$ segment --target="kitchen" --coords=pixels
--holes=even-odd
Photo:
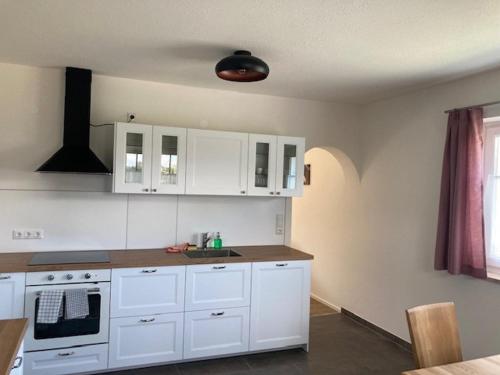
[[[500,296],[500,246],[496,240],[500,221],[500,189],[494,189],[500,161],[500,124],[497,2],[336,1],[245,2],[237,0],[197,1],[6,0],[0,7],[0,375],[111,374],[115,375],[196,374],[409,374],[456,373],[456,368],[500,367],[500,336],[496,330]],[[465,125],[477,131],[457,134],[472,137],[453,153],[453,130]],[[475,192],[464,204],[454,192],[455,182],[466,192]],[[475,236],[464,238],[469,221],[473,212]],[[446,353],[433,358],[424,348],[437,346]],[[460,168],[461,162],[474,155],[473,168]],[[459,241],[449,241],[452,225]],[[459,209],[446,209],[455,198]],[[420,324],[421,313],[433,324]],[[437,326],[419,335],[419,328]],[[453,169],[462,177],[452,182]],[[463,154],[470,143],[476,151]]]

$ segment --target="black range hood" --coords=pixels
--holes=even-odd
[[[89,147],[90,123],[91,86],[92,74],[91,70],[68,67],[66,69],[65,93],[64,126],[63,146],[49,159],[41,166],[36,171],[41,172],[74,173],[102,174],[111,174],[111,172],[98,158]]]

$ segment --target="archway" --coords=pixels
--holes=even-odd
[[[348,280],[350,276],[346,271],[354,260],[358,249],[357,243],[360,215],[360,190],[359,177],[353,163],[344,153],[337,149],[326,147],[316,147],[307,151],[305,155],[305,163],[311,165],[311,184],[304,186],[304,197],[292,198],[291,227],[291,235],[290,242],[292,247],[308,252],[314,255],[312,274],[312,297],[334,308],[338,308],[346,300],[344,296],[348,291]]]

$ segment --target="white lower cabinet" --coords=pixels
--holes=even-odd
[[[10,274],[0,273],[0,302],[0,319],[11,319],[22,318],[24,315],[24,305],[25,283],[26,273],[8,273]]]
[[[223,264],[191,265],[187,267],[186,276],[186,288],[185,311],[204,310],[218,308],[228,308],[250,306],[251,263],[227,263]]]
[[[171,313],[184,311],[185,280],[186,266],[168,266],[166,267],[132,268],[112,269],[111,287],[111,305],[110,314],[112,318],[119,317],[137,316],[146,315]]]
[[[158,363],[181,360],[182,358],[183,324],[183,313],[168,314],[136,317],[117,318],[111,319],[110,328],[109,359],[109,367],[114,368]]]
[[[249,307],[240,308],[218,309],[202,311],[188,312],[185,313],[184,347],[184,359],[214,356],[248,351],[249,345]]]
[[[28,352],[24,354],[24,375],[60,375],[103,370],[107,368],[108,348],[108,344],[101,344],[63,349],[34,352]]]
[[[308,344],[309,338],[309,322],[311,261],[283,261],[281,262],[271,262],[253,263],[252,268],[251,316],[250,351],[271,349],[297,345]]]
[[[24,345],[22,344],[18,352],[16,357],[12,368],[9,375],[23,375],[23,369],[24,363],[23,365],[24,359]]]

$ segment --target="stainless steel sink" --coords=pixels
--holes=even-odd
[[[188,251],[184,253],[184,255],[190,258],[209,258],[230,257],[234,257],[241,256],[241,255],[234,251],[230,249],[222,249],[220,250],[198,250]]]

